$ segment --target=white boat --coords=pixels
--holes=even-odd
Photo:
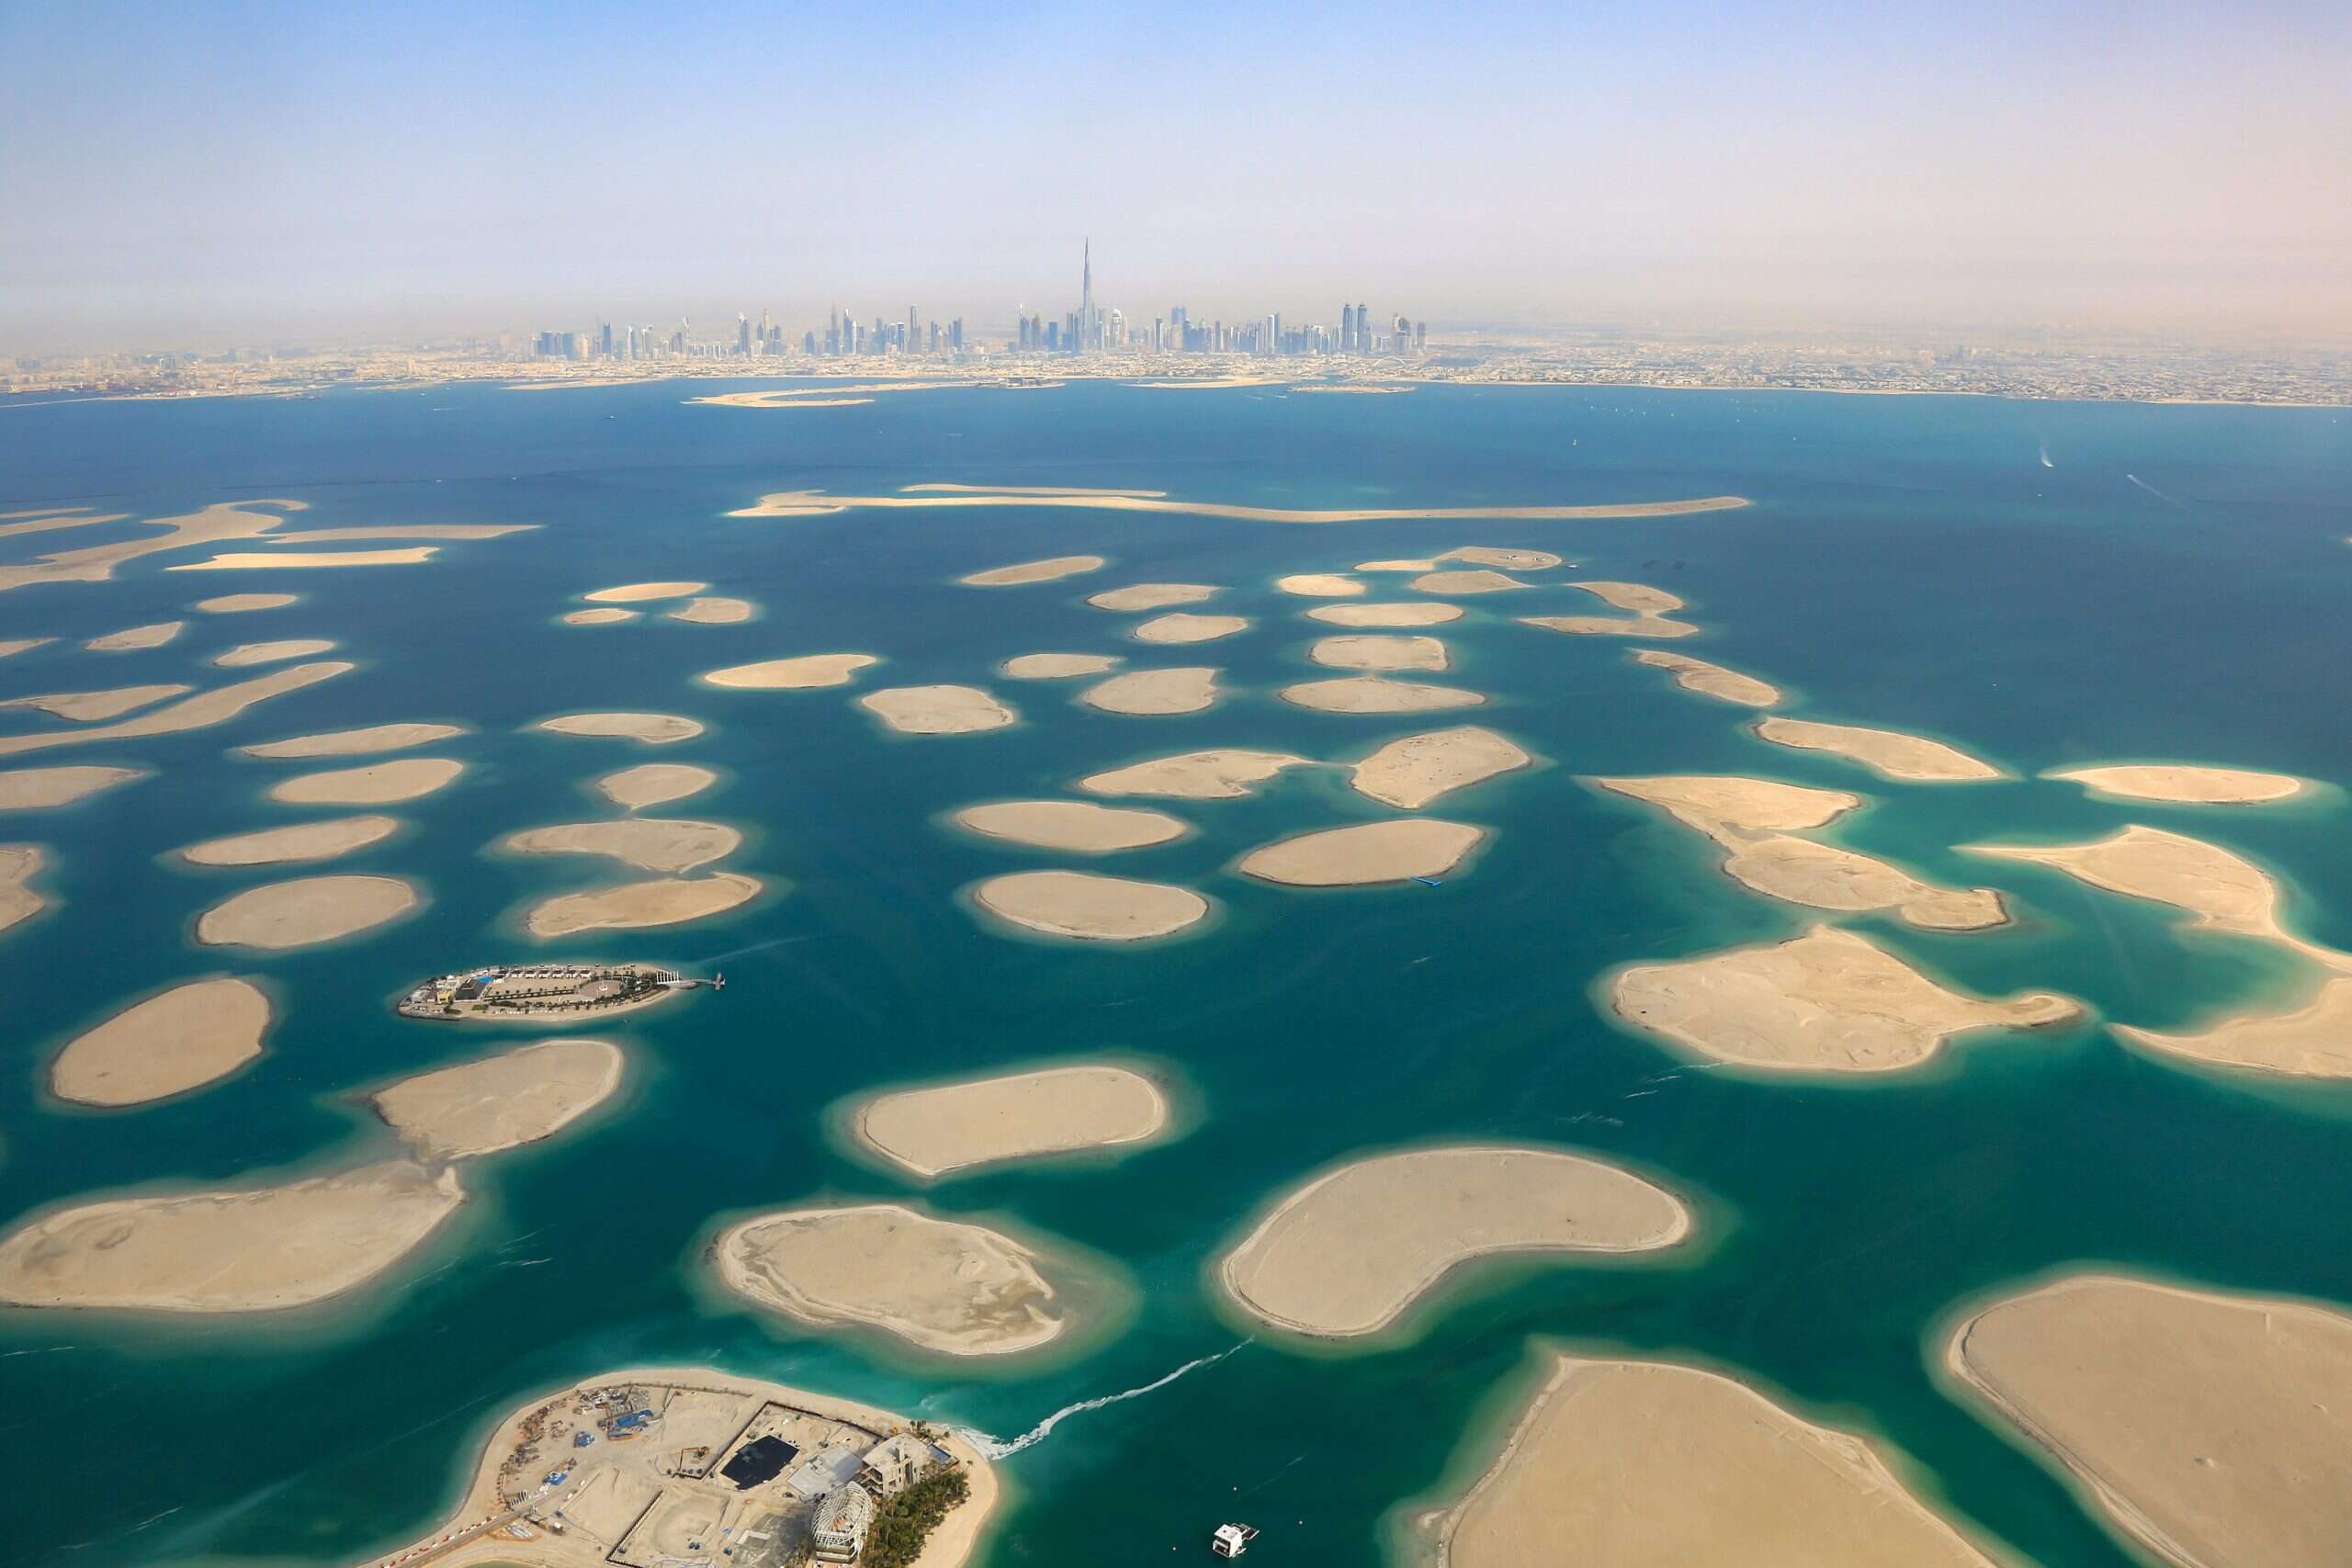
[[[1214,1555],[1227,1559],[1238,1558],[1246,1551],[1248,1545],[1261,1532],[1254,1527],[1238,1523],[1226,1523],[1218,1526],[1212,1533],[1211,1547]]]

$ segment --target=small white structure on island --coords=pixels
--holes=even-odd
[[[1211,1545],[1214,1555],[1227,1559],[1238,1558],[1245,1552],[1249,1543],[1260,1533],[1256,1528],[1245,1524],[1227,1523],[1216,1527],[1212,1535]]]
[[[859,1485],[844,1484],[829,1493],[817,1507],[811,1522],[811,1551],[816,1561],[831,1562],[854,1562],[862,1551],[874,1519],[876,1507],[874,1497]]]

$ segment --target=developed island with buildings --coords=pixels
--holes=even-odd
[[[521,965],[488,965],[434,977],[416,986],[394,1004],[402,1016],[430,1020],[513,1022],[538,1020],[575,1021],[585,1016],[604,1016],[650,1006],[694,988],[723,988],[723,976],[702,980],[647,964],[596,964],[555,963]]]

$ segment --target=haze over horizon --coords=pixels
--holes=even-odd
[[[1021,5],[988,17],[920,6],[721,6],[660,20],[620,6],[471,8],[432,3],[395,15],[254,4],[164,9],[33,1],[0,6],[0,47],[20,67],[0,110],[0,353],[31,354],[471,333],[763,310],[804,325],[828,308],[968,315],[976,326],[1075,302],[1079,243],[1094,238],[1098,297],[1147,319],[1174,304],[1237,321],[1270,310],[1334,316],[1342,299],[1447,321],[1663,322],[1688,329],[2052,326],[2252,342],[2352,340],[2352,12],[2312,6],[2005,8],[1596,7],[1549,17],[1502,6],[1308,7],[1271,18],[1239,6]]]

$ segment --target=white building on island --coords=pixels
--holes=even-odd
[[[874,1520],[876,1505],[872,1495],[856,1484],[843,1484],[830,1492],[820,1504],[811,1520],[811,1549],[816,1561],[829,1562],[854,1562],[861,1552]]]

